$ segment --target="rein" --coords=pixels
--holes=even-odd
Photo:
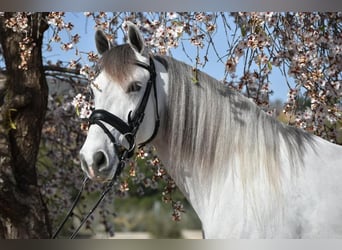
[[[149,139],[138,145],[139,148],[143,147],[154,139],[158,131],[160,123],[158,104],[156,84],[156,75],[155,66],[152,57],[150,57],[150,65],[137,61],[134,64],[143,68],[149,71],[150,77],[147,82],[144,94],[138,106],[134,112],[130,111],[128,115],[127,123],[115,115],[103,109],[95,109],[92,113],[88,121],[90,126],[95,124],[101,127],[106,134],[110,139],[114,147],[114,151],[119,158],[119,162],[115,173],[112,179],[109,181],[101,195],[90,211],[88,213],[81,221],[79,226],[75,230],[70,237],[70,239],[74,239],[83,225],[105,197],[107,193],[111,190],[116,180],[121,173],[126,164],[127,159],[132,157],[136,146],[135,143],[135,138],[138,130],[144,118],[146,106],[153,87],[153,91],[155,102],[155,125],[154,130]],[[89,179],[88,177],[85,177],[82,185],[71,207],[60,225],[52,237],[54,239],[57,237],[67,221],[73,215],[73,211],[76,206]],[[120,139],[126,139],[129,144],[128,148],[124,147],[124,151],[120,149],[124,146],[117,142],[115,138],[110,131],[105,125],[104,122],[112,126],[121,134]]]

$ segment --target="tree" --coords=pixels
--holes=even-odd
[[[0,41],[6,65],[7,80],[5,86],[5,96],[1,106],[0,149],[0,225],[0,238],[34,238],[49,237],[51,233],[50,223],[47,214],[47,209],[42,199],[40,191],[37,185],[36,161],[41,132],[47,105],[48,89],[44,73],[41,50],[44,31],[48,28],[45,18],[47,13],[36,13],[29,15],[14,13],[5,13],[0,18]],[[23,23],[18,23],[19,19]]]

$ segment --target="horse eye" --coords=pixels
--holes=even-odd
[[[127,93],[133,92],[137,92],[141,90],[140,89],[142,88],[142,83],[138,81],[134,82],[132,82],[129,86],[127,90]]]

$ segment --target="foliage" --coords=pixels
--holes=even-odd
[[[216,61],[224,73],[223,83],[250,98],[271,116],[274,112],[270,105],[271,86],[275,84],[285,84],[288,88],[288,95],[283,110],[289,124],[299,127],[333,142],[337,142],[342,123],[342,88],[341,84],[342,54],[342,13],[204,13],[200,12],[164,13],[126,13],[85,12],[85,17],[94,27],[103,29],[114,44],[121,43],[125,36],[126,21],[135,22],[143,33],[147,47],[154,53],[171,55],[176,48],[183,51],[185,56],[193,63],[194,72],[205,67],[209,60]],[[76,32],[74,23],[67,21],[65,12],[51,12],[47,18],[50,28],[47,50],[53,50],[58,43],[61,49],[67,52],[74,51],[74,58],[69,61],[47,62],[47,65],[74,70],[74,74],[65,73],[58,75],[52,73],[60,70],[46,72],[54,79],[60,79],[69,83],[72,91],[51,95],[43,135],[39,160],[36,164],[40,171],[40,180],[44,197],[55,225],[64,213],[82,180],[82,175],[78,160],[78,151],[84,140],[87,129],[81,118],[90,116],[92,104],[89,95],[86,81],[92,82],[95,72],[93,67],[99,57],[94,51],[84,51],[78,47],[81,37]],[[110,223],[113,213],[112,202],[114,195],[119,196],[151,194],[162,189],[163,200],[171,205],[173,219],[177,221],[181,219],[182,205],[173,195],[176,185],[166,173],[152,148],[148,148],[137,152],[134,158],[128,165],[114,191],[104,203],[99,212],[102,222],[109,233],[113,233],[113,227]],[[28,25],[27,18],[30,13],[19,13],[7,23],[14,30],[22,30]],[[22,44],[22,64],[19,66],[25,68],[25,57],[30,51],[29,36]],[[270,74],[279,69],[283,76],[282,83],[270,83]],[[101,189],[101,184],[94,184],[87,188],[87,197],[92,197],[91,192]],[[78,208],[81,213],[88,206],[86,202]],[[219,43],[225,44],[224,52],[217,47]],[[192,55],[189,48],[195,51]]]

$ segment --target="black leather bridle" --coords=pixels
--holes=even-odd
[[[122,138],[126,139],[130,146],[126,150],[128,151],[126,157],[131,157],[134,151],[135,147],[135,137],[138,130],[144,118],[146,106],[150,96],[152,88],[154,93],[155,105],[155,115],[156,113],[154,130],[152,134],[149,139],[144,142],[139,144],[139,147],[142,147],[154,139],[158,131],[160,123],[157,95],[156,82],[156,75],[155,66],[152,57],[150,59],[150,65],[137,61],[134,64],[143,68],[149,71],[150,77],[147,82],[145,91],[143,96],[138,106],[134,112],[130,111],[128,114],[127,122],[123,121],[122,119],[111,113],[105,110],[101,109],[95,109],[89,118],[89,125],[95,124],[101,127],[110,139],[114,146],[115,153],[118,155],[119,159],[122,154],[119,146],[123,146],[119,142],[118,144],[115,138],[110,131],[105,125],[104,123],[108,124],[115,128],[121,135],[121,139]]]
[[[144,94],[139,104],[134,112],[130,111],[128,114],[127,123],[115,115],[103,109],[95,109],[90,116],[88,121],[90,126],[95,124],[101,127],[106,134],[110,139],[114,147],[114,151],[118,157],[119,161],[116,171],[112,179],[108,183],[105,189],[98,200],[88,214],[84,217],[79,225],[70,237],[71,239],[76,237],[80,229],[104,198],[106,194],[110,191],[113,186],[115,181],[122,171],[128,158],[132,157],[136,146],[135,139],[136,135],[145,115],[145,109],[153,88],[153,92],[155,101],[155,124],[153,133],[147,140],[139,144],[139,148],[142,147],[153,140],[157,134],[160,123],[157,94],[156,81],[156,72],[154,62],[152,57],[150,57],[150,65],[148,65],[139,61],[134,62],[134,64],[143,68],[149,71],[150,77],[147,82]],[[89,179],[85,177],[83,184],[70,209],[66,216],[52,237],[52,238],[56,238],[62,229],[68,218],[72,216],[73,210],[77,204],[80,198],[84,188]],[[126,140],[129,144],[128,148],[123,146],[120,142],[118,143],[114,136],[107,127],[105,122],[114,128],[121,134],[121,138]]]

